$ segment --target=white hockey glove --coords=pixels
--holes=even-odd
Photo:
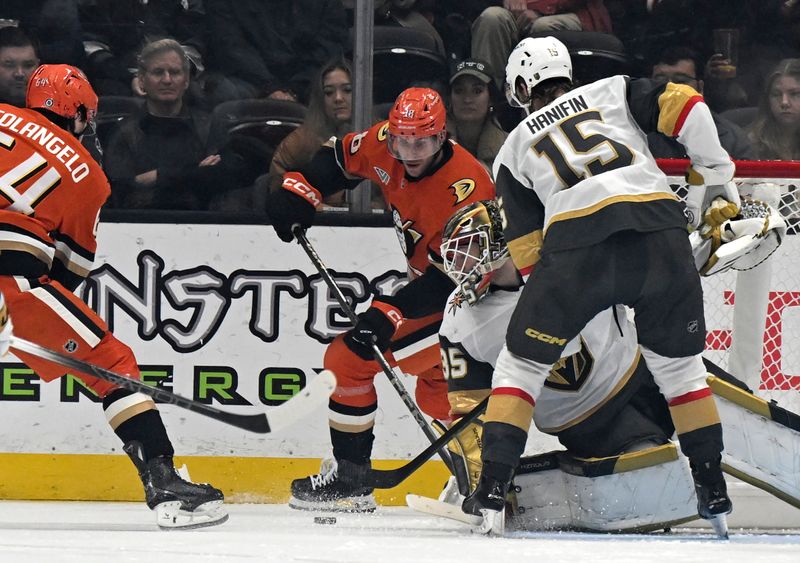
[[[687,220],[694,229],[698,229],[704,223],[711,227],[717,227],[727,220],[737,216],[741,203],[738,188],[735,183],[728,178],[724,178],[714,170],[699,166],[692,166],[687,173],[687,180],[689,184],[686,205]]]
[[[707,276],[732,269],[741,271],[752,269],[766,260],[780,245],[786,234],[787,226],[779,212],[761,201],[743,198],[741,212],[736,218],[725,221],[722,225],[715,227],[704,225],[698,230],[691,233],[690,238],[696,265],[701,275]]]
[[[13,328],[10,316],[9,317],[3,296],[0,292],[0,356],[5,356],[8,352],[10,347],[13,334]]]

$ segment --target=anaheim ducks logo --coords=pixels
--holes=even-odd
[[[410,220],[404,221],[398,210],[392,205],[392,218],[394,227],[401,247],[407,259],[409,259],[413,256],[416,245],[423,237],[421,233],[412,228],[414,221]]]
[[[467,178],[456,181],[450,186],[456,199],[454,205],[456,205],[466,200],[471,194],[475,190],[476,184],[474,180]]]
[[[548,376],[545,382],[546,387],[559,391],[577,391],[583,386],[592,370],[594,364],[594,360],[586,345],[585,341],[581,337],[581,348],[579,352],[565,358],[561,358],[555,363]]]

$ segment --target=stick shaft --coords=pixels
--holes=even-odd
[[[431,443],[435,443],[439,438],[427,422],[419,409],[401,382],[376,344],[373,344],[372,349],[374,357],[416,422]],[[354,326],[358,323],[358,318],[339,287],[309,241],[304,231],[299,227],[295,227],[293,231],[296,238],[335,297],[339,304]],[[438,448],[438,453],[451,472],[455,474],[453,463],[445,447]]]

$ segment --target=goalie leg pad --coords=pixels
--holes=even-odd
[[[580,459],[563,452],[554,452],[523,458],[514,481],[517,505],[510,527],[529,531],[552,530],[577,530],[603,532],[645,531],[661,529],[698,518],[694,486],[687,460],[678,454],[673,443],[639,451],[606,458]]]
[[[724,471],[740,479],[766,491],[800,509],[800,472],[797,467],[800,454],[800,416],[780,407],[775,403],[766,401],[716,377],[710,376],[707,381],[715,396],[724,431],[725,446],[722,461]]]

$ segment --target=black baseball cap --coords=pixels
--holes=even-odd
[[[491,70],[487,62],[476,59],[467,59],[458,63],[454,72],[451,76],[449,81],[452,86],[455,80],[464,75],[470,75],[474,76],[486,84],[490,83],[493,79],[491,74]]]

